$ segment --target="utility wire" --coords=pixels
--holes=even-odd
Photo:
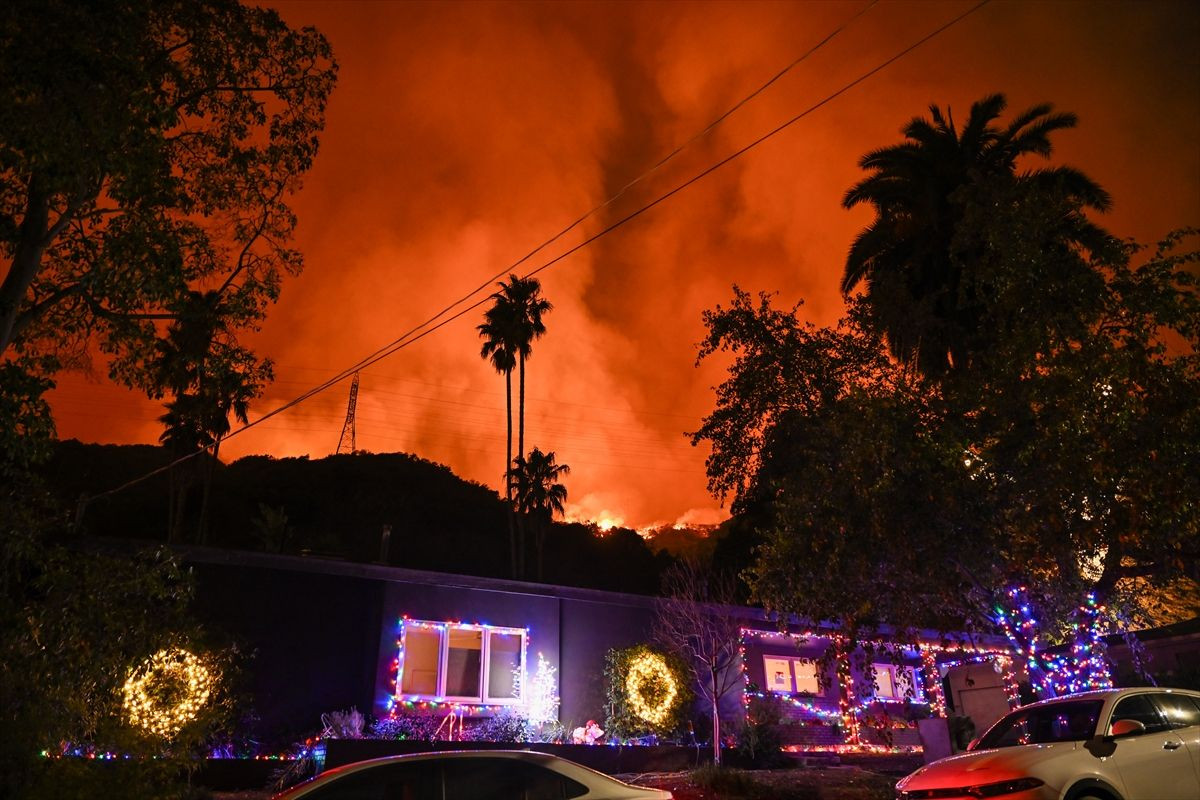
[[[523,276],[527,278],[545,271],[591,243],[628,223],[780,133],[881,71],[984,7],[991,0],[981,0],[974,5],[816,103],[736,151],[693,176],[686,181],[642,206]],[[410,345],[488,302],[486,296],[416,335],[411,335],[430,323],[426,323],[368,356],[343,372],[223,437],[222,441],[244,432],[289,409],[343,380],[355,371],[368,367]],[[114,488],[81,501],[77,513],[77,522],[81,517],[86,503],[121,491],[168,470],[207,451],[206,447]],[[477,290],[438,314],[435,319],[474,294]],[[528,259],[526,255],[518,264]]]
[[[730,108],[646,170],[628,182],[615,193],[501,271],[493,275],[480,285],[388,344],[366,357],[368,359],[395,345],[435,322],[456,307],[478,293],[491,287],[493,283],[515,270],[534,256],[575,229],[593,216],[619,200],[627,191],[648,178],[690,146],[710,133],[730,116],[824,46],[875,6],[880,0],[872,0],[868,4],[759,87]],[[347,369],[330,381],[339,382],[361,367],[355,366]]]

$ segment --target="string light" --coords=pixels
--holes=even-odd
[[[668,720],[674,708],[678,688],[675,676],[664,658],[656,653],[644,652],[629,660],[625,682],[625,691],[630,710],[637,716],[653,725],[661,725]]]
[[[813,639],[829,640],[834,647],[835,671],[838,687],[838,706],[836,710],[822,707],[811,701],[776,695],[801,712],[803,718],[824,722],[840,722],[847,742],[835,745],[798,745],[786,747],[784,751],[830,752],[903,753],[920,752],[920,746],[874,744],[862,741],[861,720],[872,703],[884,704],[905,702],[889,698],[861,697],[856,689],[850,662],[850,651],[859,645],[888,648],[897,647],[896,643],[881,639],[852,642],[848,637],[826,630],[809,629],[801,632],[767,631],[742,627],[739,649],[743,674],[744,692],[743,701],[747,706],[752,698],[765,697],[767,693],[753,690],[748,670],[747,637],[781,639],[801,643]],[[933,715],[946,717],[946,703],[940,680],[939,668],[949,668],[960,664],[991,661],[999,667],[1010,707],[1019,705],[1018,686],[1013,664],[1012,651],[965,641],[924,641],[905,648],[920,655],[924,694]],[[938,656],[960,653],[961,659],[945,661]],[[921,687],[913,686],[918,693]]]
[[[1012,586],[1006,593],[1012,607],[1007,609],[999,605],[995,608],[997,621],[1019,655],[1025,656],[1027,670],[1038,694],[1051,697],[1092,690],[1113,688],[1113,682],[1104,641],[1105,629],[1109,616],[1107,607],[1097,602],[1094,594],[1089,593],[1072,614],[1070,654],[1038,654],[1038,648],[1041,629],[1024,586]]]
[[[542,653],[538,651],[537,656],[538,664],[530,683],[528,695],[525,706],[527,718],[532,725],[538,726],[557,721],[560,698],[557,693],[556,686],[555,668],[547,662]]]
[[[487,623],[439,622],[413,620],[404,615],[398,622],[398,634],[396,642],[396,655],[391,666],[391,679],[392,691],[386,702],[387,711],[394,713],[400,707],[410,710],[448,710],[454,712],[461,710],[484,713],[499,711],[519,704],[524,671],[527,659],[530,628],[517,628],[491,625]],[[521,635],[522,643],[520,662],[517,668],[521,674],[514,676],[515,697],[511,701],[487,703],[465,700],[448,698],[442,695],[404,694],[402,690],[405,661],[405,632],[410,629],[436,631],[440,637],[453,630],[477,631],[482,633],[485,637],[493,633],[508,635]]]
[[[130,724],[165,738],[172,738],[189,722],[196,718],[217,687],[217,674],[202,663],[193,653],[177,648],[159,650],[138,668],[131,671],[123,687],[123,706]]]

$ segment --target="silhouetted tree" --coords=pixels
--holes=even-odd
[[[931,119],[915,118],[902,130],[907,141],[870,152],[858,164],[870,174],[847,192],[842,203],[848,208],[867,203],[875,209],[875,220],[857,236],[847,257],[841,288],[847,296],[862,282],[893,356],[934,378],[966,367],[989,347],[997,322],[986,318],[992,295],[1001,288],[980,271],[978,262],[1006,241],[983,241],[963,233],[970,225],[971,205],[985,198],[1010,204],[1042,203],[1049,198],[1060,204],[1061,218],[1043,232],[1042,248],[1110,248],[1110,237],[1086,218],[1084,209],[1106,210],[1112,201],[1103,189],[1079,170],[1062,166],[1018,172],[1018,159],[1030,154],[1048,157],[1051,153],[1050,133],[1076,126],[1075,114],[1054,112],[1051,104],[1038,105],[1018,115],[1004,128],[994,124],[1007,105],[1003,94],[993,94],[975,103],[960,134],[949,112],[931,105]]]
[[[243,423],[248,421],[249,402],[260,394],[262,386],[273,377],[270,360],[260,361],[247,349],[239,345],[228,323],[230,316],[224,309],[225,301],[218,289],[204,293],[189,292],[164,338],[157,342],[154,363],[156,395],[170,394],[172,398],[167,404],[167,413],[160,418],[166,428],[160,439],[176,458],[194,455],[206,449],[211,454],[179,464],[171,470],[170,483],[171,491],[168,534],[172,542],[181,539],[186,498],[194,474],[199,476],[203,486],[197,531],[198,542],[205,543],[213,469],[218,461],[221,441],[230,429],[229,414]]]
[[[516,459],[514,463],[513,474],[516,491],[517,508],[523,518],[531,523],[535,532],[537,565],[537,579],[542,581],[544,574],[543,566],[545,538],[554,514],[563,514],[568,489],[559,481],[570,473],[569,465],[556,463],[556,457],[553,451],[545,453],[534,447],[527,456]]]
[[[492,305],[485,313],[485,322],[476,328],[485,340],[480,356],[488,359],[495,369],[506,376],[507,443],[504,479],[506,500],[510,504],[514,503],[512,428],[512,371],[520,365],[518,416],[519,420],[518,455],[524,452],[525,364],[532,351],[532,342],[546,332],[542,317],[552,309],[551,304],[540,295],[540,282],[533,278],[521,278],[513,273],[507,282],[498,282],[499,290],[491,296]],[[524,571],[524,540],[522,528],[517,524],[510,528],[511,547],[513,556],[513,577],[521,577]]]
[[[200,3],[121,0],[100,4],[15,0],[6,4],[0,50],[0,220],[0,355],[50,355],[37,368],[44,373],[87,361],[95,343],[108,358],[109,376],[123,384],[153,393],[159,389],[150,358],[163,323],[179,319],[189,295],[219,286],[225,325],[232,330],[255,325],[278,295],[283,277],[301,271],[302,255],[288,246],[296,220],[286,201],[314,160],[336,69],[327,40],[313,28],[290,29],[275,11],[225,0]]]

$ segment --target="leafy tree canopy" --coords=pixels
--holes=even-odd
[[[314,158],[336,70],[327,41],[313,28],[289,29],[274,11],[246,7],[232,0],[202,2],[131,0],[100,4],[14,0],[0,14],[0,258],[7,273],[0,287],[0,354],[31,353],[55,356],[57,365],[86,362],[90,342],[97,340],[115,379],[161,397],[162,380],[153,355],[165,322],[184,320],[194,309],[197,292],[212,292],[226,331],[254,325],[278,294],[282,277],[300,271],[302,258],[288,243],[296,220],[286,202]]]
[[[1054,202],[1002,202],[971,216],[958,234],[985,244],[976,271],[993,286],[987,320],[995,336],[982,367],[935,382],[887,358],[866,299],[852,300],[848,317],[835,328],[818,328],[735,289],[734,303],[706,314],[710,334],[701,347],[701,358],[722,349],[736,353],[728,378],[717,390],[717,406],[694,438],[711,442],[710,486],[734,494],[734,510],[754,521],[763,542],[748,576],[757,597],[775,610],[838,620],[853,628],[937,626],[947,631],[989,625],[994,593],[1011,580],[1022,580],[1044,603],[1047,618],[1059,620],[1087,588],[1118,605],[1136,592],[1200,574],[1196,463],[1200,463],[1200,310],[1193,266],[1200,254],[1179,247],[1186,233],[1174,235],[1149,254],[1133,245],[1103,258],[1071,248],[1041,251],[1035,233],[1061,218]]]

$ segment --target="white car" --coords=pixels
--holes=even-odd
[[[446,800],[632,800],[671,800],[672,792],[628,785],[579,764],[549,754],[527,751],[478,750],[441,752],[395,756],[363,761],[329,770],[276,796],[274,800]]]
[[[902,779],[897,785],[897,799],[912,800],[999,798],[1010,800],[1200,800],[1200,692],[1175,689],[1131,688],[1080,693],[1024,706],[1003,717],[969,748],[968,752],[935,761]]]

